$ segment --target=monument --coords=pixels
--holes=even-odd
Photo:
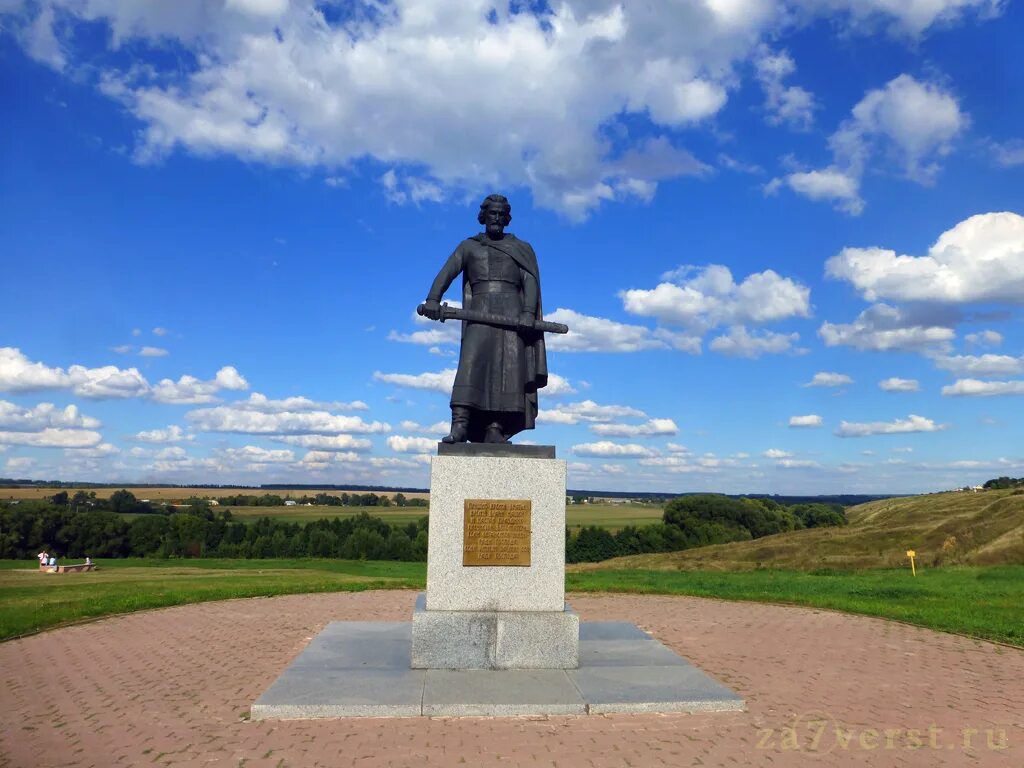
[[[743,709],[743,700],[632,624],[625,622],[581,622],[565,601],[566,462],[557,458],[554,446],[512,444],[509,438],[535,427],[539,392],[548,384],[545,333],[567,333],[567,326],[543,320],[539,263],[530,244],[504,231],[511,220],[511,206],[505,196],[489,195],[480,206],[478,220],[486,230],[461,242],[439,271],[417,313],[437,321],[459,320],[462,324],[459,364],[450,400],[452,425],[431,461],[426,591],[417,596],[410,622],[332,622],[319,634],[251,708],[253,719],[366,716],[461,715],[541,715],[616,712],[722,711]],[[445,292],[461,274],[462,302],[458,307],[442,303]]]

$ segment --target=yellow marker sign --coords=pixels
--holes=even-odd
[[[910,558],[912,570],[912,575],[916,577],[915,559],[916,553],[914,550],[907,550],[906,555]]]

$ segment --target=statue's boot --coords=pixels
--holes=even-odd
[[[500,423],[494,422],[486,427],[484,443],[506,443],[508,441],[504,434]]]
[[[466,442],[468,439],[468,432],[470,416],[470,408],[461,406],[452,406],[452,421],[449,435],[442,438],[442,442],[450,444]]]

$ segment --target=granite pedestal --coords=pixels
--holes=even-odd
[[[579,618],[564,602],[566,462],[554,458],[554,447],[465,444],[439,447],[439,454],[431,460],[431,490],[426,593],[418,601],[413,615],[411,666],[424,669],[570,669],[578,666]],[[498,500],[530,506],[527,565],[467,565],[466,500]]]
[[[578,669],[453,670],[409,668],[413,625],[409,622],[333,622],[322,631],[253,705],[250,714],[253,720],[358,717],[579,715],[606,713],[743,711],[744,700],[634,625],[626,622],[585,622],[580,624]]]

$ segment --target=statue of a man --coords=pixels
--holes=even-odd
[[[547,385],[548,376],[544,335],[532,328],[535,320],[542,318],[540,280],[536,255],[529,244],[504,231],[511,220],[511,206],[503,195],[490,195],[481,203],[478,221],[485,226],[485,232],[462,241],[435,278],[426,299],[423,315],[436,320],[441,318],[440,299],[460,272],[463,277],[463,308],[519,320],[519,328],[502,327],[479,322],[464,321],[458,369],[451,397],[452,422],[450,434],[442,439],[447,443],[471,442],[503,443],[522,430],[534,428],[538,408],[537,391]]]

